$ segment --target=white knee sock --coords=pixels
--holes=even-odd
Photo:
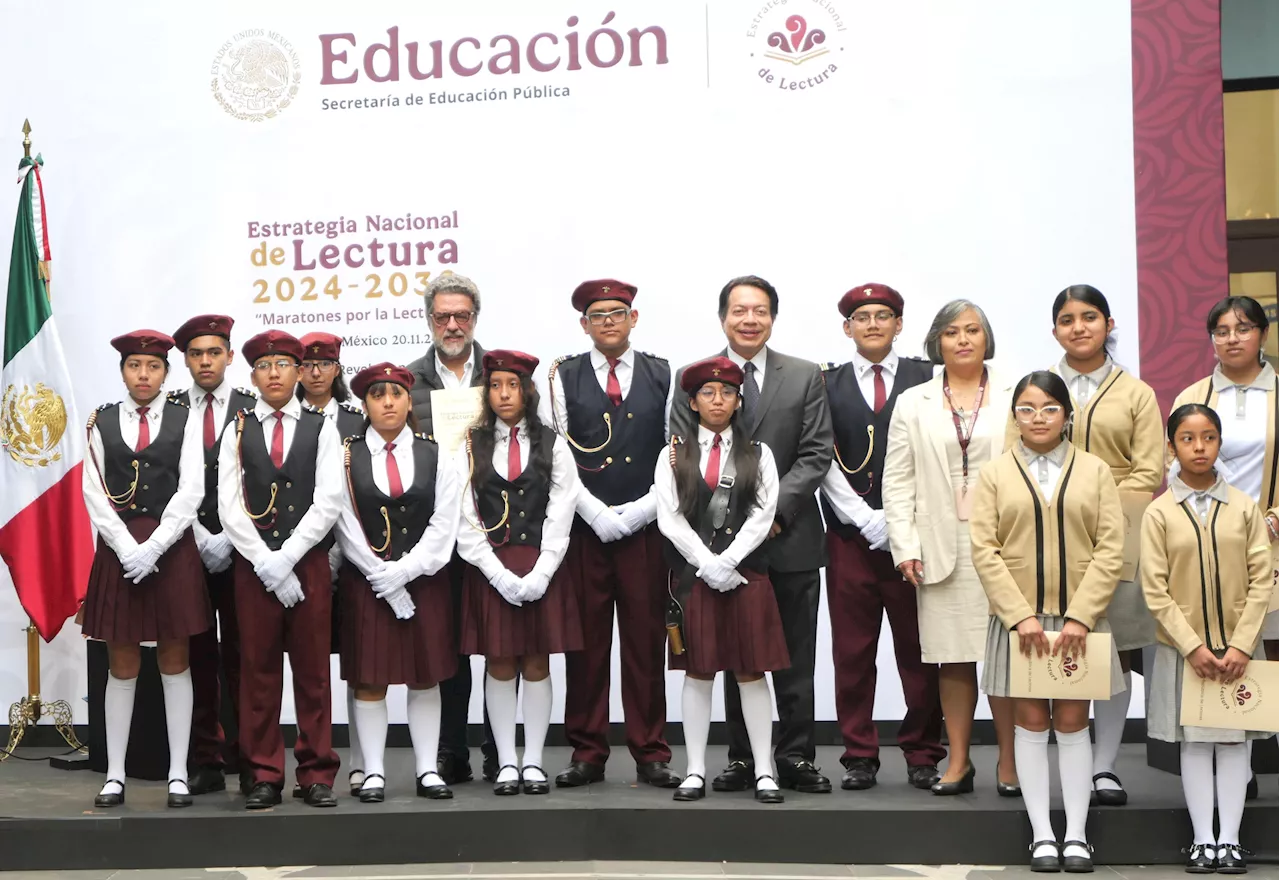
[[[356,708],[355,688],[348,684],[346,693],[350,755],[350,762],[349,772],[364,772],[366,768],[361,743],[361,738],[355,720]],[[363,780],[352,780],[358,782]]]
[[[523,683],[523,717],[525,746],[522,763],[524,767],[543,768],[543,750],[551,718],[553,691],[551,678],[548,676],[540,681],[531,681],[526,678]]]
[[[1212,846],[1215,842],[1213,831],[1214,801],[1214,772],[1213,767],[1214,747],[1213,743],[1185,742],[1181,743],[1180,755],[1182,788],[1193,827],[1193,843],[1197,845],[1204,844]]]
[[[182,784],[173,783],[169,788],[173,793],[184,794],[188,792],[186,785],[188,751],[190,740],[194,698],[191,675],[189,668],[175,675],[161,674],[162,691],[166,716],[166,727],[170,759],[168,775],[168,780],[180,780]]]
[[[516,679],[501,681],[486,673],[485,697],[493,736],[494,745],[497,752],[499,767],[517,766],[516,743],[516,722],[517,696]],[[518,771],[510,769],[500,769],[496,782],[504,782],[515,781],[518,777]]]
[[[696,679],[686,675],[684,680],[681,703],[687,757],[686,780],[695,773],[703,778],[691,783],[689,787],[697,787],[706,781],[706,755],[711,717],[714,681]]]
[[[352,729],[356,730],[359,738],[364,774],[367,783],[374,774],[385,777],[385,748],[388,726],[388,715],[387,704],[385,699],[375,701],[355,700]],[[372,787],[385,786],[385,779],[371,782]]]
[[[1050,820],[1050,778],[1048,756],[1049,731],[1034,731],[1015,725],[1014,736],[1014,753],[1023,800],[1031,823],[1033,842],[1056,840]]]
[[[1249,751],[1245,743],[1219,743],[1215,745],[1216,763],[1216,786],[1219,826],[1218,844],[1240,845],[1239,832],[1245,803],[1246,789],[1250,776]]]
[[[772,776],[774,772],[772,761],[772,722],[773,702],[766,679],[762,678],[752,682],[739,682],[740,698],[744,722],[753,756],[756,777]],[[776,790],[776,783],[771,779],[764,779],[755,786],[761,790]]]
[[[406,704],[407,719],[415,757],[415,776],[420,779],[424,773],[437,771],[437,757],[442,708],[440,691],[438,685],[430,688],[421,690],[409,689]]]
[[[1066,823],[1063,841],[1075,840],[1087,843],[1086,826],[1092,789],[1090,769],[1093,765],[1092,748],[1088,726],[1079,731],[1068,733],[1060,732],[1056,733],[1059,770]]]
[[[1093,704],[1094,716],[1094,728],[1096,743],[1093,749],[1092,775],[1105,772],[1114,772],[1131,698],[1131,688],[1132,676],[1130,672],[1124,672],[1124,690],[1114,695],[1108,700],[1095,700]],[[1094,784],[1098,790],[1117,789],[1121,787],[1111,780],[1103,779]]]
[[[120,793],[125,780],[125,762],[136,693],[137,679],[119,679],[109,673],[105,691],[104,710],[107,745],[107,780],[119,780],[120,786],[111,783],[103,788],[101,793]]]

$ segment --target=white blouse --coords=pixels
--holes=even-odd
[[[1216,410],[1222,422],[1222,435],[1218,466],[1223,477],[1233,486],[1257,501],[1261,498],[1263,472],[1267,447],[1267,427],[1268,391],[1274,388],[1274,370],[1268,363],[1249,386],[1236,386],[1221,374],[1220,367],[1216,367],[1211,381],[1218,394]]]

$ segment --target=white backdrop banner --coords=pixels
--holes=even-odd
[[[56,308],[82,413],[124,394],[108,338],[140,326],[171,332],[192,314],[216,310],[234,316],[237,343],[266,328],[340,333],[347,372],[383,359],[405,362],[422,355],[430,340],[421,294],[429,278],[450,270],[475,278],[484,299],[476,338],[487,347],[516,347],[549,359],[587,347],[568,295],[583,278],[614,276],[638,285],[641,319],[632,341],[680,365],[721,347],[715,296],[728,277],[755,272],[777,284],[782,299],[773,346],[815,360],[846,360],[852,352],[834,305],[846,289],[870,279],[896,286],[908,301],[900,351],[916,355],[929,320],[941,303],[961,295],[983,304],[993,321],[1001,367],[1025,372],[1058,359],[1050,334],[1052,297],[1068,283],[1090,282],[1110,295],[1122,363],[1138,368],[1129,9],[1113,0],[1064,3],[836,0],[466,0],[194,4],[41,2],[38,26],[28,26],[29,7],[7,0],[0,5],[0,54],[9,72],[0,95],[0,162],[20,157],[21,121],[29,116],[45,165]],[[83,652],[77,627],[70,626],[43,657],[46,696],[71,700],[83,721]],[[8,583],[0,591],[0,706],[25,694],[22,615]],[[886,626],[876,716],[900,718],[903,707]],[[826,610],[821,615],[817,694],[819,719],[835,718]],[[172,356],[171,388],[190,384],[179,356]],[[679,718],[679,675],[672,675],[669,715]],[[248,371],[237,361],[231,377],[247,385]]]

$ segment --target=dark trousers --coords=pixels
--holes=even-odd
[[[943,718],[939,698],[937,665],[922,663],[915,591],[894,568],[890,552],[871,549],[859,533],[846,539],[829,532],[828,541],[827,592],[831,626],[837,714],[845,748],[843,758],[878,758],[878,740],[873,718],[877,673],[876,658],[883,615],[888,614],[897,665],[907,710],[898,730],[897,741],[909,766],[936,765],[947,754],[941,744]]]
[[[774,589],[791,663],[790,668],[771,672],[775,699],[779,719],[775,758],[780,765],[800,760],[814,761],[815,755],[814,724],[814,675],[818,608],[820,595],[820,571],[783,572],[770,569],[769,576]],[[725,672],[726,719],[730,742],[729,757],[731,761],[751,762],[751,751],[742,716],[740,698],[736,680],[731,673]]]
[[[639,533],[605,545],[581,519],[575,519],[567,561],[578,591],[584,635],[584,651],[566,653],[565,733],[574,750],[572,760],[604,765],[610,754],[608,742],[610,682],[614,612],[616,603],[621,663],[621,691],[628,748],[636,763],[669,762],[672,754],[664,738],[666,715],[665,678],[665,615],[668,568],[663,558],[661,534],[654,523]]]
[[[327,551],[313,547],[294,568],[302,587],[305,600],[287,610],[256,576],[252,565],[237,553],[234,560],[235,600],[239,616],[241,653],[240,738],[243,767],[251,772],[255,782],[284,787],[284,741],[280,727],[284,651],[289,651],[297,725],[294,753],[298,763],[297,782],[305,788],[320,782],[332,786],[340,763],[332,744],[330,664],[330,622],[332,591]]]
[[[473,683],[470,656],[459,655],[456,674],[451,678],[440,682],[441,704],[441,718],[438,754],[451,756],[464,764],[469,763],[469,751],[467,743],[468,715]],[[452,599],[455,644],[459,642],[465,562],[455,553],[447,567]],[[484,714],[484,738],[482,753],[486,761],[496,764],[497,756],[486,707]]]
[[[222,769],[239,766],[239,745],[236,739],[228,739],[221,722],[223,696],[220,676],[225,678],[233,718],[238,731],[240,676],[239,634],[235,609],[235,589],[232,567],[218,573],[205,572],[206,582],[215,616],[215,624],[207,631],[189,639],[190,668],[194,701],[191,731],[190,762],[196,767],[214,767]]]

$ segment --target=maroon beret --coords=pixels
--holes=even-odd
[[[300,364],[303,358],[303,350],[301,342],[291,335],[282,331],[271,329],[252,337],[240,349],[251,366],[262,357],[279,354],[292,357]]]
[[[141,329],[116,337],[112,339],[110,345],[123,355],[137,354],[164,357],[168,351],[174,347],[174,340],[169,336],[158,331],[147,329]]]
[[[630,308],[638,291],[635,286],[613,279],[585,281],[576,288],[572,295],[572,304],[575,310],[581,313],[585,312],[592,302],[606,300],[623,302]]]
[[[341,338],[333,334],[322,332],[313,332],[302,336],[300,341],[305,359],[340,361]]]
[[[857,308],[872,304],[879,304],[887,306],[899,317],[903,316],[904,304],[902,296],[895,290],[887,285],[876,283],[868,283],[854,288],[845,293],[839,301],[839,311],[843,317],[848,318]]]
[[[720,382],[741,387],[744,380],[743,370],[731,360],[723,355],[692,364],[684,369],[681,379],[681,389],[690,395],[707,382]]]
[[[193,339],[207,335],[215,335],[225,338],[229,345],[231,331],[234,324],[234,319],[225,315],[207,314],[193,317],[187,321],[175,332],[173,337],[177,348],[184,353]]]
[[[539,359],[529,354],[513,350],[493,350],[485,352],[482,361],[483,372],[487,374],[497,371],[513,372],[521,375],[532,376],[539,363]]]
[[[384,362],[369,366],[357,373],[351,381],[351,389],[357,397],[364,399],[370,387],[375,384],[382,382],[389,382],[400,385],[407,390],[412,388],[415,380],[413,374],[404,367],[395,365],[389,362]]]

